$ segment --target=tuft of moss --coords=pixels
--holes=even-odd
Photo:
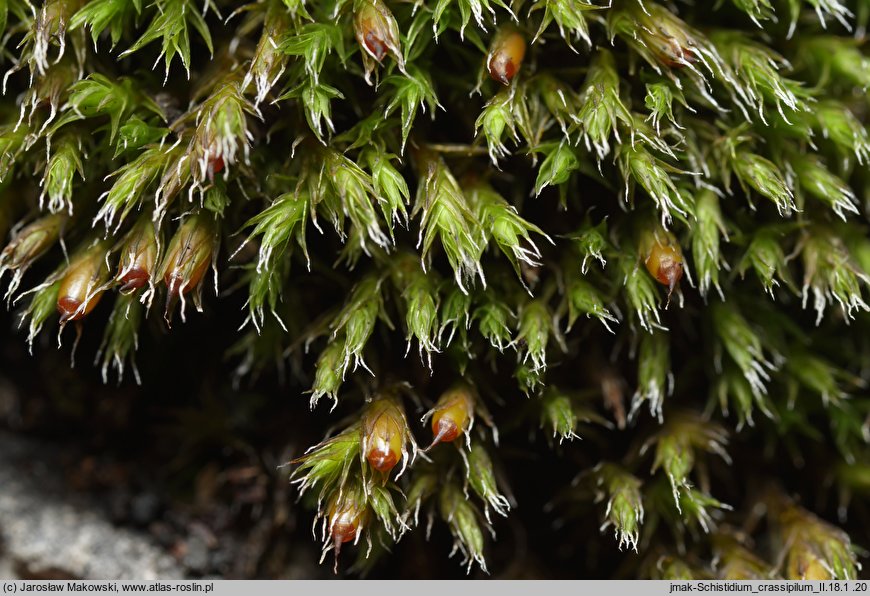
[[[860,564],[847,532],[849,515],[865,516],[870,435],[870,325],[869,57],[864,38],[869,11],[865,0],[733,0],[714,3],[577,0],[260,0],[246,4],[231,1],[7,0],[0,2],[0,62],[6,70],[0,109],[0,233],[9,236],[0,256],[3,297],[18,312],[29,343],[68,324],[102,339],[96,365],[139,383],[139,336],[169,325],[190,298],[203,316],[218,299],[241,303],[237,320],[219,320],[238,382],[274,374],[287,383],[273,401],[330,399],[337,431],[291,461],[293,479],[322,529],[323,555],[360,548],[365,568],[394,550],[422,548],[401,536],[440,524],[468,570],[499,571],[486,557],[524,495],[551,501],[548,516],[563,518],[582,543],[600,540],[621,559],[621,573],[654,578],[718,577],[855,578]],[[843,494],[838,510],[807,508],[825,485]],[[544,466],[514,465],[537,457]]]

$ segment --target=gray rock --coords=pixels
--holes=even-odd
[[[0,552],[0,580],[13,579],[18,579],[18,575],[15,573],[12,562],[4,553]]]
[[[29,577],[99,579],[184,579],[185,573],[172,557],[162,550],[146,535],[128,529],[114,527],[101,511],[66,490],[57,470],[52,464],[58,452],[7,432],[0,431],[0,541],[3,551],[0,555],[0,576],[17,571]]]
[[[203,540],[196,536],[192,536],[186,543],[187,551],[184,560],[185,566],[197,573],[205,573],[208,567],[209,561],[209,551],[207,546]]]
[[[130,512],[131,520],[136,524],[144,526],[156,519],[159,513],[161,504],[159,498],[155,493],[145,492],[132,497],[130,505]]]

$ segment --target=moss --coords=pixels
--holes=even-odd
[[[105,378],[109,366],[140,379],[137,350],[141,336],[170,323],[178,299],[182,317],[204,316],[226,299],[244,304],[235,320],[214,319],[238,377],[282,375],[286,389],[274,399],[309,400],[313,409],[324,395],[337,410],[338,433],[295,462],[299,489],[315,494],[311,518],[324,520],[325,553],[351,536],[364,556],[391,557],[367,545],[417,531],[421,513],[439,521],[454,537],[465,564],[486,569],[486,549],[501,540],[502,516],[514,515],[511,485],[537,486],[535,468],[508,473],[518,458],[547,461],[538,473],[562,473],[551,496],[557,512],[596,522],[578,533],[582,541],[609,541],[606,549],[633,548],[629,574],[652,577],[731,577],[735,574],[854,577],[857,563],[848,535],[795,503],[833,482],[844,496],[841,517],[856,508],[845,496],[864,491],[860,463],[870,455],[867,232],[870,61],[861,42],[868,13],[865,2],[732,0],[714,6],[629,0],[609,4],[569,0],[50,0],[33,11],[21,0],[3,1],[0,58],[9,71],[0,105],[0,230],[11,230],[0,273],[9,273],[5,297],[23,305],[30,337],[50,333],[59,281],[71,266],[65,251],[100,235],[100,257],[113,268],[91,288],[114,306],[89,310],[75,324],[85,335],[103,336],[99,359]],[[391,396],[402,431],[402,465],[385,472],[370,467],[358,431],[371,398]],[[420,444],[432,443],[431,430],[418,422],[451,386],[466,393],[460,440],[439,441],[419,455]],[[334,503],[354,512],[350,536]],[[183,312],[188,297],[204,315]]]

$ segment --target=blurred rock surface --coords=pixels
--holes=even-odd
[[[0,557],[0,578],[67,579],[181,579],[185,577],[183,569],[146,535],[126,528],[115,527],[107,519],[103,511],[96,509],[84,498],[66,490],[57,466],[53,465],[58,452],[34,441],[0,430]]]

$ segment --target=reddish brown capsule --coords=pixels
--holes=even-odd
[[[664,65],[670,68],[682,68],[693,63],[696,58],[689,46],[683,44],[686,42],[674,37],[666,37],[662,35],[653,37],[647,45],[659,61]]]
[[[224,157],[219,142],[215,137],[209,140],[203,141],[203,145],[199,150],[197,157],[192,166],[195,177],[206,179],[212,183],[216,176],[227,167],[227,162]]]
[[[670,295],[679,283],[683,274],[684,260],[680,246],[675,236],[669,232],[660,230],[656,232],[648,234],[643,243],[643,251],[644,263],[649,273],[660,283],[668,287]]]
[[[360,508],[355,499],[343,498],[338,498],[331,503],[328,514],[331,534],[334,542],[338,544],[354,541],[363,528],[363,524],[365,516],[365,509]]]
[[[208,175],[210,180],[213,180],[214,176],[222,171],[225,167],[225,163],[223,157],[219,155],[210,160],[208,167]]]
[[[401,460],[405,452],[405,443],[409,433],[404,413],[397,401],[391,398],[381,398],[375,400],[368,405],[362,417],[362,428],[361,439],[363,452],[370,466],[374,469],[386,474],[390,472]]]
[[[522,34],[512,27],[503,27],[496,34],[492,42],[487,59],[487,66],[490,77],[504,85],[509,85],[521,67],[526,51],[526,41]]]
[[[144,216],[140,220],[129,233],[122,247],[118,271],[116,280],[121,286],[119,290],[123,293],[130,293],[147,285],[150,281],[156,265],[158,249],[158,242],[156,230],[150,217]]]
[[[359,26],[357,35],[359,43],[366,52],[379,62],[387,55],[387,45],[379,31],[377,31],[372,22],[368,21],[363,23]]]
[[[74,255],[60,282],[57,303],[57,310],[60,315],[61,324],[74,320],[80,320],[90,313],[97,304],[105,290],[105,285],[109,277],[109,269],[106,262],[109,246],[105,240],[93,244]]]
[[[429,449],[440,442],[451,442],[457,439],[470,428],[474,417],[474,400],[472,389],[464,384],[460,384],[442,394],[431,413],[431,429],[434,437]]]
[[[206,272],[211,262],[216,242],[216,235],[214,221],[210,215],[198,214],[186,219],[171,240],[161,268],[163,280],[167,287],[167,301],[165,317],[169,321],[169,314],[177,299],[194,290],[200,288]]]
[[[639,26],[636,31],[636,39],[650,51],[657,61],[669,68],[681,68],[694,63],[697,59],[697,44],[689,27],[665,8],[657,5],[649,5],[650,14],[643,11],[638,11]]]
[[[382,0],[357,0],[355,5],[354,22],[354,32],[359,45],[362,50],[366,80],[370,83],[370,76],[376,67],[376,63],[380,63],[389,54],[393,56],[399,66],[400,70],[404,68],[403,58],[400,50],[398,25],[392,13]]]
[[[338,558],[342,545],[348,542],[356,541],[364,529],[368,520],[368,508],[361,490],[345,486],[333,495],[327,508],[326,519],[329,530],[329,538],[334,549],[335,557],[335,570],[337,573]]]

